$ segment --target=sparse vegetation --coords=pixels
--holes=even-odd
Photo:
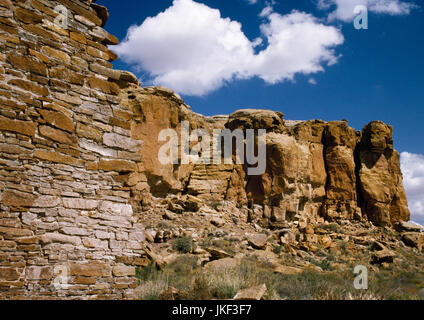
[[[281,254],[282,250],[283,252],[284,247],[281,245],[273,245],[273,252],[278,255]]]
[[[192,237],[188,237],[184,236],[174,240],[173,247],[173,249],[181,253],[189,253],[194,249],[194,245]]]
[[[265,299],[303,300],[346,300],[419,299],[418,292],[424,285],[424,273],[417,274],[407,271],[382,270],[378,272],[370,272],[369,285],[369,290],[356,290],[353,285],[354,277],[352,270],[321,272],[308,270],[298,275],[284,275],[275,273],[252,257],[246,257],[238,267],[219,269],[202,268],[196,263],[197,257],[186,255],[181,257],[161,271],[151,267],[140,271],[143,276],[139,278],[141,282],[139,289],[140,298],[144,300],[159,299],[160,293],[171,287],[176,287],[180,292],[179,299],[207,300],[212,299],[231,299],[239,290],[265,283],[268,289]]]

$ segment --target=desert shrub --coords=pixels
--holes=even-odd
[[[173,247],[173,249],[181,253],[189,253],[193,250],[194,246],[193,240],[192,237],[186,237],[184,236],[174,240]]]
[[[135,277],[139,280],[139,285],[141,281],[146,281],[158,274],[158,270],[156,264],[154,263],[150,263],[150,264],[144,267],[137,267],[136,269],[136,273]]]
[[[234,244],[231,241],[222,239],[216,239],[218,240],[214,240],[211,242],[212,246],[214,246],[225,251],[230,254],[235,254],[236,252]]]
[[[325,230],[336,233],[344,233],[341,227],[336,223],[331,223],[327,225],[321,225],[320,227]]]
[[[169,288],[169,281],[166,273],[158,273],[153,276],[147,281],[141,283],[141,285],[137,288],[138,294],[141,300],[158,300],[161,293],[162,293]]]
[[[284,247],[281,245],[273,245],[273,252],[278,255],[282,253],[280,252],[282,252]]]
[[[158,229],[161,230],[168,230],[172,228],[168,223],[161,221],[163,222],[159,222],[157,226]]]
[[[369,290],[355,290],[354,285],[355,276],[351,268],[329,272],[321,272],[309,270],[297,275],[286,275],[274,273],[271,268],[258,262],[255,257],[245,257],[238,266],[234,267],[215,269],[198,267],[197,262],[197,257],[190,255],[184,255],[160,271],[153,264],[137,271],[137,277],[140,283],[138,290],[140,298],[146,300],[159,299],[161,293],[171,286],[180,290],[179,299],[200,300],[223,299],[232,299],[239,290],[266,283],[267,288],[266,299],[311,300],[364,300],[397,299],[419,299],[418,291],[424,287],[424,273],[410,270],[381,270],[377,272],[369,272]],[[324,269],[329,268],[330,260],[312,262]]]
[[[179,257],[167,266],[167,271],[177,274],[182,273],[189,273],[196,269],[198,267],[197,263],[198,261],[198,257],[190,255],[184,255]]]
[[[321,269],[325,271],[332,270],[331,263],[328,259],[325,259],[321,261],[318,265]]]

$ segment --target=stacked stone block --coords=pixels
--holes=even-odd
[[[117,39],[104,30],[108,14],[106,9],[87,0],[27,0],[0,0],[0,299],[20,299],[61,298],[116,299],[131,298],[136,285],[135,268],[145,263],[143,250],[144,230],[133,217],[136,206],[132,196],[132,189],[127,185],[128,177],[139,169],[141,158],[141,142],[131,138],[131,110],[120,106],[119,83],[137,81],[130,73],[113,70],[111,63],[118,57],[106,46],[119,43]],[[60,13],[54,10],[59,6],[65,6],[67,13],[66,29],[55,21]]]

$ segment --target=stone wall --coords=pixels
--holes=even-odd
[[[70,298],[100,298],[117,299],[131,297],[135,285],[135,266],[142,264],[144,235],[143,228],[133,217],[132,189],[126,185],[126,177],[139,168],[141,159],[141,142],[130,138],[132,113],[119,104],[119,85],[128,81],[137,83],[137,79],[129,73],[112,70],[112,63],[117,57],[106,45],[117,44],[118,40],[103,29],[108,16],[107,9],[88,0],[27,0],[0,0],[0,299],[65,297]],[[53,22],[59,14],[53,10],[59,5],[66,6],[68,14],[68,28],[63,28]],[[62,281],[61,275],[67,275],[67,286],[54,286]]]

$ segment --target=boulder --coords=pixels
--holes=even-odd
[[[218,260],[231,257],[233,256],[223,250],[217,248],[211,247],[212,248],[207,248],[207,253],[208,251],[211,256],[211,260]]]
[[[251,301],[256,300],[258,301],[262,299],[265,294],[267,290],[267,286],[265,284],[261,284],[263,285],[253,287],[239,291],[234,298],[234,300],[238,300],[242,301],[244,300]]]
[[[410,222],[400,221],[396,226],[397,230],[401,231],[412,232],[422,232],[424,228],[423,226]]]
[[[248,236],[248,241],[249,245],[256,249],[261,250],[265,249],[267,244],[268,238],[269,237],[265,234],[254,234],[256,235],[252,235]]]
[[[373,264],[392,263],[393,263],[394,259],[396,256],[396,255],[393,251],[386,249],[384,250],[378,251],[373,253],[371,263]]]
[[[403,241],[405,245],[415,248],[416,248],[421,252],[423,248],[424,244],[424,233],[412,232],[402,233],[402,241]]]
[[[213,217],[210,221],[211,224],[219,228],[225,225],[225,220],[217,217]]]
[[[240,264],[240,260],[236,258],[223,258],[225,259],[221,259],[210,262],[205,265],[205,268],[208,269],[213,269],[217,270],[222,269],[234,268],[238,266]]]
[[[173,287],[169,287],[168,289],[164,291],[159,295],[158,299],[164,301],[171,301],[176,300],[178,299],[180,295],[180,291],[177,289]]]
[[[286,275],[294,275],[301,274],[304,270],[304,269],[296,267],[287,266],[281,265],[276,265],[275,267],[274,265],[273,271],[276,273]]]

